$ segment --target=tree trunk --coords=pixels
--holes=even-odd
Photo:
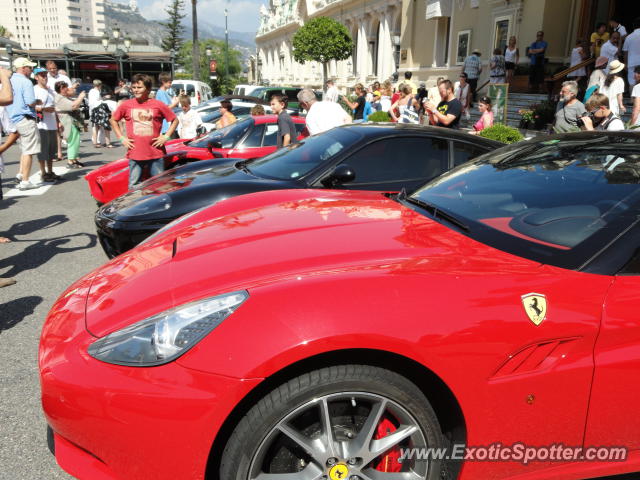
[[[324,62],[323,65],[323,80],[322,91],[326,93],[326,86],[328,79],[328,62]]]
[[[197,14],[197,0],[192,0],[192,19],[193,41],[192,57],[193,71],[193,80],[200,80],[200,54],[198,33]]]

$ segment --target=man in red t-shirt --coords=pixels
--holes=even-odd
[[[126,156],[129,160],[129,188],[141,181],[142,171],[145,166],[149,166],[151,177],[160,174],[164,169],[164,161],[163,157],[166,153],[164,145],[178,126],[178,120],[175,114],[162,102],[148,97],[152,86],[152,78],[142,74],[133,75],[131,88],[134,98],[121,103],[113,114],[110,121],[112,128],[122,143],[128,150]],[[160,134],[164,118],[171,124],[165,134]],[[122,132],[118,122],[124,118],[126,125],[126,137]]]

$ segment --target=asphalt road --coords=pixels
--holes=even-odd
[[[84,169],[67,170],[63,162],[54,163],[55,170],[64,178],[64,182],[16,196],[14,177],[17,171],[19,159],[19,146],[14,146],[3,156],[6,166],[2,181],[5,200],[0,203],[0,235],[11,239],[12,243],[0,244],[0,277],[15,277],[17,285],[0,288],[0,411],[0,480],[29,480],[70,479],[57,465],[46,444],[46,424],[41,410],[37,363],[37,349],[43,321],[55,300],[71,283],[107,260],[96,240],[93,215],[97,207],[82,176],[89,171],[122,155],[123,148],[94,149],[86,133],[83,138],[80,161],[86,164]],[[32,173],[39,171],[35,163]]]

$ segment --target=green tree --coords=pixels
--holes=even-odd
[[[242,72],[242,53],[236,49],[229,48],[229,66],[227,67],[225,60],[225,42],[221,40],[211,39],[208,39],[199,41],[199,51],[204,51],[210,46],[212,53],[211,59],[217,60],[217,69],[218,81],[209,81],[209,59],[204,56],[200,56],[198,63],[198,72],[202,80],[209,82],[215,94],[224,94],[231,93],[236,84],[240,82],[240,76]],[[193,70],[193,43],[189,41],[184,43],[181,49],[178,53],[177,62],[184,66],[188,78],[195,78]]]
[[[166,29],[167,33],[162,42],[162,50],[178,52],[182,45],[183,41],[182,37],[185,30],[182,21],[186,15],[182,12],[184,8],[184,0],[172,0],[170,4],[165,11],[168,14],[169,18],[167,22],[160,22],[162,26]]]
[[[0,26],[0,37],[5,38],[10,38],[13,36],[11,32],[5,27],[1,25]]]
[[[348,59],[352,55],[353,41],[346,27],[334,19],[326,17],[318,17],[311,20],[298,30],[293,37],[292,41],[293,51],[293,59],[302,64],[308,61],[315,61],[323,64],[323,73],[324,83],[326,83],[328,74],[328,63],[333,60],[339,61]]]

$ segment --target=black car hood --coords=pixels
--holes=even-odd
[[[112,219],[123,221],[171,220],[191,211],[227,198],[243,194],[268,190],[299,187],[297,182],[259,178],[230,164],[224,164],[195,169],[190,165],[169,171],[114,200],[101,208],[100,214]],[[142,204],[153,204],[145,214],[133,213]]]

